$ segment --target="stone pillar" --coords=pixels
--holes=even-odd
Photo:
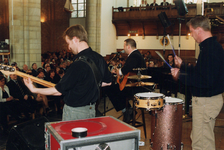
[[[39,0],[10,0],[9,3],[9,28],[11,55],[10,53],[11,61],[12,62],[17,62],[17,63],[20,68],[23,64],[27,64],[31,68],[31,64],[35,62],[39,66],[41,66],[41,25],[40,21],[41,11],[41,1]]]
[[[101,0],[87,0],[86,9],[86,28],[88,35],[88,43],[91,48],[95,51],[99,53],[100,53],[101,49],[100,51],[101,28]]]

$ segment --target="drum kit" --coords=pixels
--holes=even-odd
[[[170,97],[166,97],[161,93],[147,92],[143,92],[141,93],[136,93],[134,96],[134,107],[137,108],[145,108],[146,110],[151,112],[150,114],[152,115],[151,120],[151,149],[154,150],[181,150],[183,145],[181,141],[182,130],[183,100],[176,98]],[[140,71],[146,69],[144,68],[137,68],[133,70],[138,70],[138,71],[137,75],[129,76],[128,79],[133,79],[138,81],[134,83],[130,83],[126,84],[126,87],[152,86],[156,84],[149,82],[143,82],[140,80],[152,78],[150,77],[152,76],[142,75],[141,76]]]
[[[182,122],[183,100],[177,98],[169,97],[164,97],[166,96],[160,93],[148,92],[143,92],[141,93],[136,93],[134,96],[134,107],[137,108],[145,108],[146,110],[151,112],[150,114],[152,115],[151,120],[151,149],[154,150],[181,150],[183,145],[181,141],[182,129]],[[147,78],[147,76],[140,76],[142,80],[143,79]],[[140,82],[138,84],[145,84],[141,82]],[[133,86],[137,86],[137,84],[133,85]],[[132,79],[135,77],[131,77]]]
[[[146,70],[146,68],[135,68],[132,70],[138,70],[138,71],[137,75],[128,76],[128,79],[133,80],[137,80],[137,82],[131,82],[126,84],[125,87],[140,87],[149,86],[153,86],[156,84],[152,82],[143,82],[140,80],[149,79],[153,77],[147,75],[143,75],[139,72],[142,70]]]

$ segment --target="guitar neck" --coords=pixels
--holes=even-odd
[[[31,80],[32,81],[36,83],[40,84],[46,87],[54,87],[55,85],[56,84],[43,80],[36,77],[34,77],[25,73],[18,71],[16,71],[15,74],[21,77],[26,78],[30,78]]]

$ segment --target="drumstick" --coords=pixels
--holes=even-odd
[[[160,53],[161,52],[155,51],[160,57],[170,68],[171,70],[172,68],[169,64],[168,62],[167,64],[167,62],[164,58]]]
[[[174,54],[174,58],[176,55],[174,49],[174,48],[169,37],[169,34],[167,34],[167,36],[170,42],[170,44]]]

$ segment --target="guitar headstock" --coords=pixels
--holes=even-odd
[[[16,68],[11,66],[5,65],[0,64],[0,70],[3,74],[8,75],[12,74],[16,74]]]

